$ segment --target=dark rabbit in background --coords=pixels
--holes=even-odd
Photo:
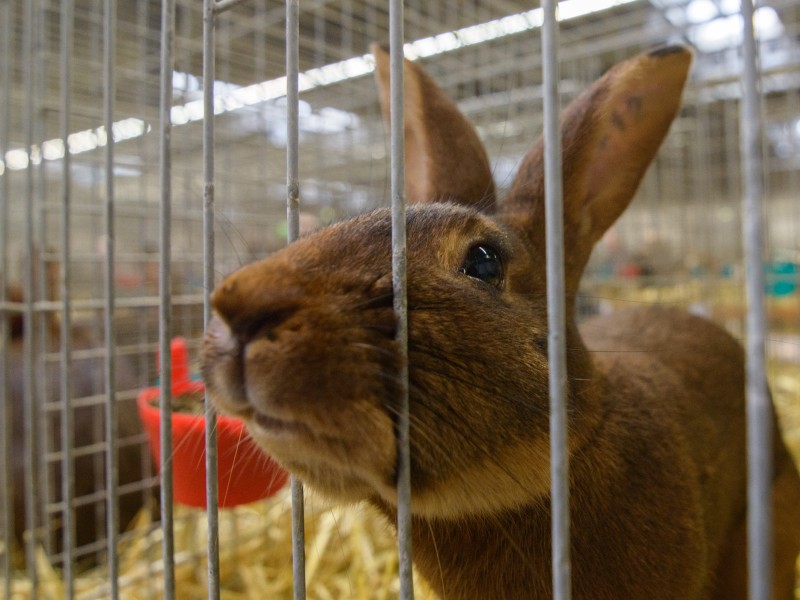
[[[743,351],[737,341],[715,324],[674,309],[646,306],[575,324],[574,305],[581,275],[594,245],[627,207],[677,112],[691,60],[688,50],[670,46],[634,58],[611,69],[566,108],[562,117],[567,305],[568,391],[573,589],[577,598],[640,599],[746,598],[746,479]],[[418,65],[406,61],[406,150],[408,210],[409,344],[413,558],[418,570],[444,599],[526,599],[551,597],[547,329],[542,141],[532,146],[506,199],[495,207],[493,182],[485,152],[472,126]],[[368,500],[393,520],[396,512],[396,436],[398,355],[392,299],[389,210],[378,210],[306,236],[271,257],[239,269],[220,284],[212,297],[216,313],[206,337],[204,379],[218,409],[245,418],[255,441],[312,488],[341,501]],[[800,547],[800,478],[780,436],[774,437],[775,598],[792,598],[795,559]],[[376,48],[378,79],[388,113],[388,54]]]
[[[76,548],[81,548],[103,539],[106,534],[104,512],[98,513],[95,506],[105,497],[105,462],[96,458],[104,451],[96,445],[105,442],[104,424],[105,410],[102,405],[84,405],[73,408],[75,495]],[[6,360],[8,365],[6,399],[11,405],[12,426],[11,430],[14,536],[18,544],[23,545],[26,526],[26,502],[25,475],[27,468],[27,452],[25,435],[23,334],[26,324],[20,313],[9,315],[9,343]],[[118,434],[118,479],[120,487],[134,484],[146,477],[147,451],[136,438],[142,431],[134,400],[117,397]],[[104,359],[100,357],[75,357],[72,362],[71,379],[71,397],[77,399],[106,394]],[[124,530],[144,504],[147,492],[129,487],[119,493],[120,530]],[[41,488],[35,501],[37,529],[53,532],[54,550],[58,552],[63,549],[63,521],[59,512],[42,523],[43,492]],[[35,382],[46,391],[46,403],[60,402],[60,366],[58,361],[47,361],[45,368],[45,380]],[[47,415],[46,449],[58,452],[61,448],[61,408]],[[96,336],[86,327],[75,325],[71,331],[73,353],[97,347]],[[119,391],[135,390],[136,380],[132,368],[126,361],[117,359],[115,388]],[[46,320],[46,346],[38,351],[59,353],[60,328],[52,318]],[[62,497],[61,462],[50,466],[52,492],[46,502],[60,501]],[[23,302],[23,294],[18,286],[10,286],[8,296],[11,301]],[[78,558],[92,563],[90,550],[78,552]],[[50,289],[56,289],[57,269],[55,265],[51,280]],[[39,540],[48,539],[43,534]]]

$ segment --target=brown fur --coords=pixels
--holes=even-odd
[[[547,355],[541,142],[533,147],[499,213],[492,218],[473,209],[487,194],[486,181],[468,175],[486,172],[489,161],[468,142],[463,154],[434,140],[478,139],[474,131],[419,66],[407,65],[409,152],[424,155],[408,162],[407,178],[430,199],[454,201],[413,206],[408,212],[410,417],[414,564],[442,598],[523,599],[551,596]],[[744,598],[745,457],[743,355],[739,344],[716,325],[678,311],[649,307],[567,326],[569,434],[573,575],[576,598]],[[389,212],[382,210],[325,229],[229,276],[213,294],[216,315],[207,334],[204,369],[208,388],[219,409],[244,417],[255,440],[311,487],[344,501],[367,499],[395,518],[397,375],[399,366],[392,303]],[[691,56],[683,48],[668,48],[627,61],[612,69],[565,110],[563,121],[566,278],[570,308],[592,246],[627,206],[678,108]],[[776,598],[790,598],[794,559],[800,545],[800,479],[779,437],[775,443]],[[504,266],[503,284],[496,287],[458,272],[469,249],[477,244],[494,247]],[[386,54],[376,48],[379,82],[386,98]],[[420,165],[425,161],[450,165],[443,171]],[[454,195],[453,182],[472,181]]]

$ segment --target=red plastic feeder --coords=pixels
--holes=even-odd
[[[219,507],[230,507],[251,502],[271,496],[288,482],[288,473],[279,466],[255,444],[240,419],[224,416],[217,416],[218,475]],[[173,493],[175,501],[188,506],[206,508],[205,416],[201,415],[172,412],[172,430]],[[158,406],[161,390],[157,386],[140,391],[137,401],[139,415],[148,434],[152,455],[157,466],[161,464],[160,430],[160,411]],[[204,383],[189,379],[188,354],[185,339],[177,338],[171,342],[172,370],[172,399],[187,394],[196,394],[204,391]]]

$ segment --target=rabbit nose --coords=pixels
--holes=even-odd
[[[234,274],[220,285],[212,295],[211,303],[217,316],[229,327],[234,337],[244,342],[251,340],[255,335],[261,333],[271,338],[275,330],[297,311],[300,305],[298,291],[290,289],[270,289],[266,286],[260,286],[245,277],[238,277]]]
[[[207,327],[206,334],[206,342],[214,348],[218,354],[230,355],[233,356],[238,354],[240,350],[239,345],[232,333],[226,322],[215,313],[212,317]]]

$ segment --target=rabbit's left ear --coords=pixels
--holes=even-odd
[[[627,207],[678,111],[692,56],[685,47],[671,46],[640,55],[615,66],[564,109],[561,120],[563,177],[565,272],[568,296],[576,293],[582,272],[594,245]],[[543,143],[540,139],[528,152],[503,206],[503,216],[542,254],[544,241],[544,201]]]
[[[485,149],[475,130],[452,101],[419,65],[405,59],[404,66],[405,166],[405,183],[407,199],[412,203],[447,201],[475,207],[490,213],[494,206],[495,192],[491,170]],[[389,54],[377,44],[371,48],[376,62],[376,77],[384,116],[388,121],[390,113],[390,79]]]

